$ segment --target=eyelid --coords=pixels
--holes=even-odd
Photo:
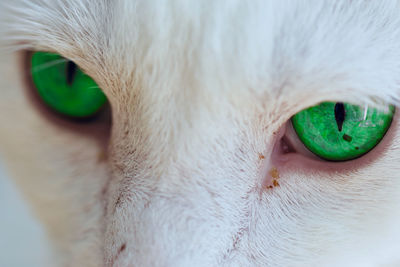
[[[298,153],[307,157],[316,160],[323,161],[325,161],[318,157],[309,150],[306,147],[301,141],[297,135],[297,134],[294,129],[291,119],[287,121],[286,126],[286,131],[284,136],[285,140],[285,142],[288,142],[288,144],[295,153]]]

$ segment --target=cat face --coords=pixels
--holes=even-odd
[[[352,161],[328,162],[311,155],[294,134],[289,118],[302,110],[324,101],[340,101],[358,104],[382,102],[394,103],[398,98],[400,59],[400,7],[397,1],[317,1],[307,3],[299,1],[116,1],[72,0],[65,3],[59,1],[23,0],[10,2],[3,0],[0,15],[1,42],[21,52],[3,53],[0,62],[0,149],[11,173],[47,229],[61,264],[76,266],[311,266],[347,265],[374,266],[399,263],[400,224],[400,137],[397,114],[385,138],[369,153]],[[78,122],[55,114],[38,100],[27,70],[31,54],[25,51],[44,51],[55,52],[74,62],[96,82],[108,98],[109,108],[90,121]]]

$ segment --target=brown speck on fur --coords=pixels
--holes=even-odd
[[[119,253],[123,252],[126,248],[126,243],[125,243],[123,244],[122,244],[119,250]]]
[[[121,194],[117,199],[115,203],[115,208],[119,208],[122,202],[121,199]]]
[[[279,173],[277,169],[274,167],[269,171],[270,176],[274,179],[279,179],[280,177],[279,178]]]
[[[123,243],[120,247],[116,254],[113,258],[110,266],[114,266],[115,261],[117,260],[120,255],[126,248],[126,243]]]
[[[265,185],[267,189],[271,189],[275,187],[279,187],[280,185],[278,181],[280,177],[279,174],[278,170],[274,167],[270,169],[269,174],[271,176],[272,180],[272,184]]]

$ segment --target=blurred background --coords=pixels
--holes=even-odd
[[[7,172],[0,160],[0,267],[45,267],[50,266],[50,259],[48,251],[48,244],[47,244],[44,231],[40,224],[32,215],[29,209],[12,180],[8,177]]]

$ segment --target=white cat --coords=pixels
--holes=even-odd
[[[370,152],[354,160],[332,163],[318,158],[307,151],[293,132],[290,118],[306,108],[328,101],[342,101],[356,104],[397,103],[400,85],[400,1],[300,0],[207,1],[103,0],[1,0],[0,27],[3,52],[0,61],[0,150],[11,173],[48,231],[61,266],[400,266],[400,134],[397,114],[384,139]],[[106,111],[91,121],[77,122],[51,112],[34,95],[29,73],[30,54],[26,51],[45,51],[57,53],[72,61],[97,82],[109,100],[111,119]],[[18,51],[10,54],[8,47]]]

